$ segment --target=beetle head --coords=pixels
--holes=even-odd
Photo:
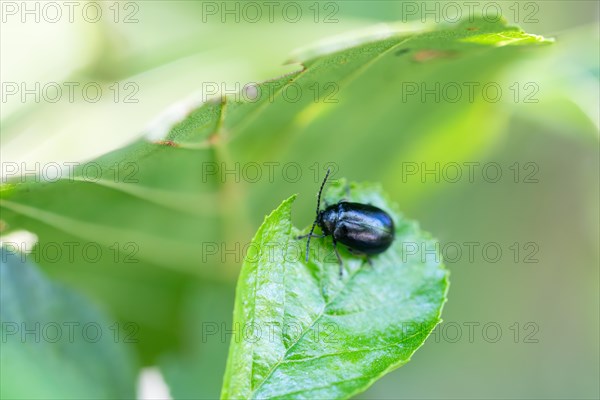
[[[317,224],[325,235],[330,235],[335,230],[335,226],[337,222],[337,212],[331,209],[327,209],[319,212],[317,216]]]

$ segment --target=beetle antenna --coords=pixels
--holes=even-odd
[[[330,168],[328,168],[327,172],[323,181],[320,188],[318,195],[316,213],[316,217],[312,225],[310,232],[308,236],[306,252],[305,262],[308,262],[309,256],[309,251],[310,241],[315,228],[317,224],[319,212],[320,210],[320,203],[322,192],[327,180],[330,173]]]
[[[309,251],[310,241],[317,222],[316,218],[312,225],[310,232],[308,236],[306,251],[305,262],[308,263],[309,255]]]
[[[323,182],[322,182],[318,195],[317,205],[316,212],[317,216],[318,216],[320,209],[320,204],[321,196],[322,192],[327,180],[330,173],[330,168],[328,168],[326,175]]]

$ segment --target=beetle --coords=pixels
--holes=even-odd
[[[395,232],[393,220],[389,214],[380,208],[367,204],[343,201],[328,206],[322,211],[320,207],[321,195],[330,173],[329,168],[318,192],[316,216],[308,235],[298,236],[298,239],[308,238],[305,259],[308,263],[310,243],[311,238],[322,238],[328,236],[332,236],[334,250],[340,266],[339,273],[341,278],[343,263],[337,248],[337,242],[347,246],[351,252],[363,254],[367,256],[378,254],[383,252],[389,248],[393,241]],[[319,235],[314,234],[314,229],[318,225],[323,233]]]

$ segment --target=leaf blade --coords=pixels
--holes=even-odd
[[[3,374],[2,398],[100,398],[104,399],[119,398],[130,398],[135,396],[134,383],[137,366],[130,351],[123,342],[122,328],[113,324],[85,298],[66,288],[48,281],[35,267],[17,255],[2,248],[0,254],[1,311],[0,316],[3,340],[1,361]]]
[[[330,163],[357,179],[377,176],[392,195],[401,196],[404,208],[444,185],[423,185],[411,179],[400,182],[398,172],[407,160],[426,162],[458,162],[471,160],[492,143],[509,116],[500,104],[483,101],[479,92],[472,103],[462,96],[459,102],[438,102],[416,95],[402,100],[403,84],[409,82],[431,85],[473,81],[484,82],[494,78],[506,65],[530,52],[543,41],[503,22],[492,23],[476,19],[435,30],[359,43],[346,43],[345,49],[325,52],[303,63],[301,70],[260,84],[266,94],[257,100],[236,100],[230,96],[176,110],[177,119],[187,111],[188,115],[165,132],[165,126],[148,136],[76,169],[72,178],[49,183],[32,176],[25,184],[14,180],[0,188],[1,229],[24,229],[35,233],[41,239],[32,251],[38,255],[59,236],[75,240],[80,247],[94,241],[109,253],[114,239],[121,245],[133,243],[136,247],[137,270],[147,270],[162,278],[153,280],[153,287],[163,288],[162,277],[171,276],[178,283],[162,297],[151,293],[138,301],[125,297],[115,302],[111,285],[139,286],[132,263],[119,268],[110,261],[96,265],[82,258],[76,263],[53,263],[41,256],[40,265],[53,276],[70,282],[108,303],[116,316],[155,323],[162,329],[152,342],[175,343],[182,339],[171,327],[171,318],[166,310],[158,319],[152,310],[177,303],[181,285],[189,278],[213,281],[234,281],[240,262],[207,257],[201,244],[246,243],[273,198],[280,198],[293,191],[308,190],[313,173]],[[160,352],[143,342],[140,346],[145,358],[152,362]],[[296,103],[282,93],[294,85],[304,93]],[[255,180],[239,171],[245,166],[251,170],[258,165],[260,177]],[[302,173],[297,180],[285,173],[287,165]],[[78,272],[84,263],[89,273],[84,277]],[[96,283],[109,278],[114,282],[103,286]],[[239,168],[234,178],[226,172]],[[123,280],[120,269],[129,271]]]
[[[332,244],[328,241],[313,241],[317,256],[305,263],[302,251],[295,251],[292,258],[283,250],[279,256],[269,258],[270,251],[263,251],[257,258],[251,252],[244,263],[236,291],[234,325],[259,327],[253,334],[232,341],[221,398],[346,398],[363,391],[383,375],[407,362],[439,321],[448,286],[447,272],[439,260],[423,259],[423,247],[409,257],[401,251],[406,243],[430,245],[435,242],[415,224],[402,217],[377,186],[352,184],[352,201],[370,202],[390,212],[396,224],[396,238],[391,248],[375,258],[373,268],[364,265],[360,259],[342,250],[347,273],[342,281],[337,276],[337,264],[328,262]],[[291,207],[295,196],[291,196],[267,217],[252,242],[254,247],[263,250],[270,246],[264,239],[274,240],[279,249],[285,249],[295,242],[294,250],[302,248],[294,238],[299,232],[291,226]],[[347,184],[341,180],[326,191],[326,199],[337,197]],[[260,308],[252,307],[255,301],[263,303]],[[266,237],[263,232],[277,232]]]

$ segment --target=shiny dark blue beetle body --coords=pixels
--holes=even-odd
[[[358,252],[369,255],[381,253],[390,246],[394,238],[394,224],[389,214],[378,208],[367,204],[347,202],[341,202],[330,206],[320,212],[317,218],[317,224],[325,235],[332,235],[335,241],[341,243]]]
[[[368,256],[384,252],[392,243],[394,239],[394,224],[390,215],[380,208],[366,204],[342,201],[336,204],[328,206],[324,210],[320,210],[320,200],[323,188],[329,175],[329,169],[319,191],[317,205],[317,215],[309,234],[298,237],[301,238],[307,237],[306,259],[308,263],[310,240],[313,237],[323,238],[321,237],[332,236],[334,250],[340,265],[340,277],[342,273],[342,261],[337,249],[338,242],[348,247],[350,251]],[[313,235],[314,229],[318,225],[322,231],[322,235]]]

